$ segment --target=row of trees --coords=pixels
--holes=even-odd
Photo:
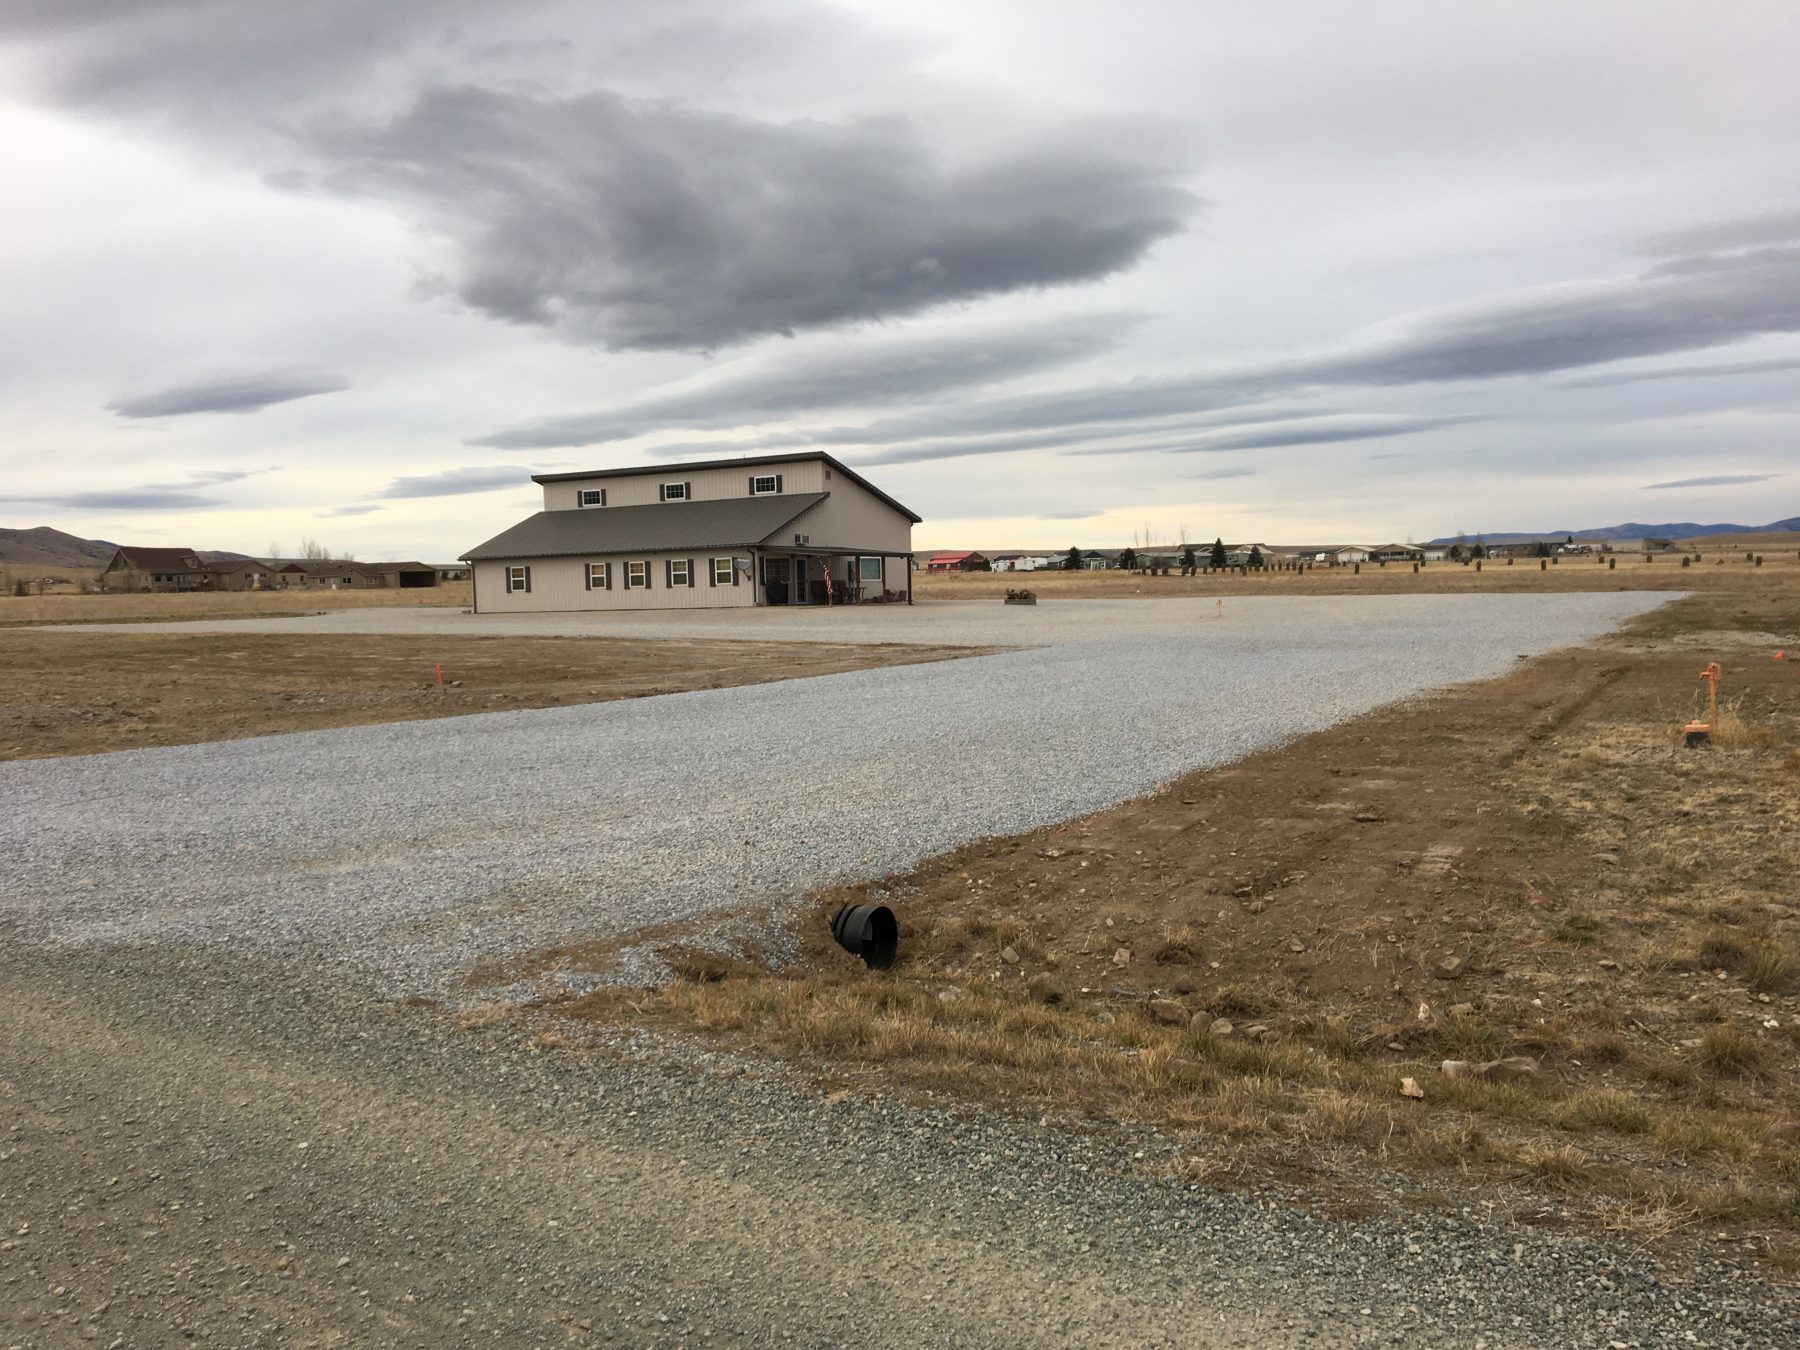
[[[354,554],[349,551],[343,551],[334,555],[329,549],[314,538],[306,537],[300,541],[297,554],[291,555],[307,561],[354,561]],[[271,540],[268,545],[267,558],[276,559],[290,556],[283,552],[281,544],[275,540]]]
[[[1200,562],[1199,552],[1193,544],[1182,544],[1179,565],[1184,569],[1194,569],[1203,565],[1222,569],[1230,565],[1227,551],[1220,538],[1216,540],[1207,553],[1205,563]],[[1080,548],[1070,547],[1061,564],[1062,570],[1081,570],[1085,565]],[[1137,549],[1129,546],[1119,554],[1118,565],[1122,570],[1135,570],[1140,564]],[[1246,564],[1255,570],[1264,567],[1264,559],[1259,546],[1253,545]]]

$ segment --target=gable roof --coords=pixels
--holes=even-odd
[[[115,557],[122,557],[128,566],[141,571],[164,572],[196,572],[206,569],[194,550],[178,548],[120,546]]]
[[[985,556],[973,551],[952,551],[932,554],[927,561],[933,563],[959,561],[974,558],[979,559]]]
[[[818,451],[800,453],[679,462],[623,468],[533,475],[532,481],[539,484],[659,474],[671,477],[680,472],[742,467],[770,466],[812,461],[819,461],[847,478],[917,524],[922,518],[829,454]]]
[[[761,543],[831,494],[815,493],[710,500],[588,510],[541,511],[459,557],[464,561],[521,558],[655,552],[690,548],[747,547]]]

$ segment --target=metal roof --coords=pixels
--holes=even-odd
[[[460,556],[465,561],[520,558],[658,552],[691,548],[742,547],[758,545],[831,494],[811,493],[653,504],[640,506],[542,511]]]
[[[622,468],[534,475],[531,480],[539,484],[634,476],[657,475],[673,479],[679,472],[741,467],[770,466],[817,460],[829,466],[917,524],[923,519],[828,453],[820,451],[697,461],[687,461]]]

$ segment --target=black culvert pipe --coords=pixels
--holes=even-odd
[[[834,939],[846,950],[859,957],[872,969],[883,970],[891,967],[897,955],[898,927],[895,916],[889,907],[878,905],[862,905],[841,907],[832,918],[831,927]]]

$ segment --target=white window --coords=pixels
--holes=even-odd
[[[691,584],[691,561],[684,559],[675,559],[669,561],[669,585],[674,586],[687,586]]]
[[[646,561],[628,561],[626,565],[627,569],[625,585],[627,589],[648,587],[648,566]]]
[[[507,593],[530,592],[530,566],[509,566],[507,570]]]
[[[761,475],[751,478],[751,490],[753,495],[774,494],[780,492],[780,481],[778,475]]]
[[[689,495],[689,484],[685,482],[662,483],[661,488],[662,501],[688,500]]]
[[[735,584],[735,576],[733,559],[729,557],[716,557],[711,560],[712,582],[713,586],[730,585]]]
[[[587,589],[592,590],[611,589],[610,564],[605,562],[592,562],[587,565]]]
[[[883,560],[878,557],[865,557],[859,558],[859,580],[864,581],[873,581],[878,582],[883,579]]]
[[[585,507],[606,506],[606,489],[582,489],[579,493],[579,507]]]

